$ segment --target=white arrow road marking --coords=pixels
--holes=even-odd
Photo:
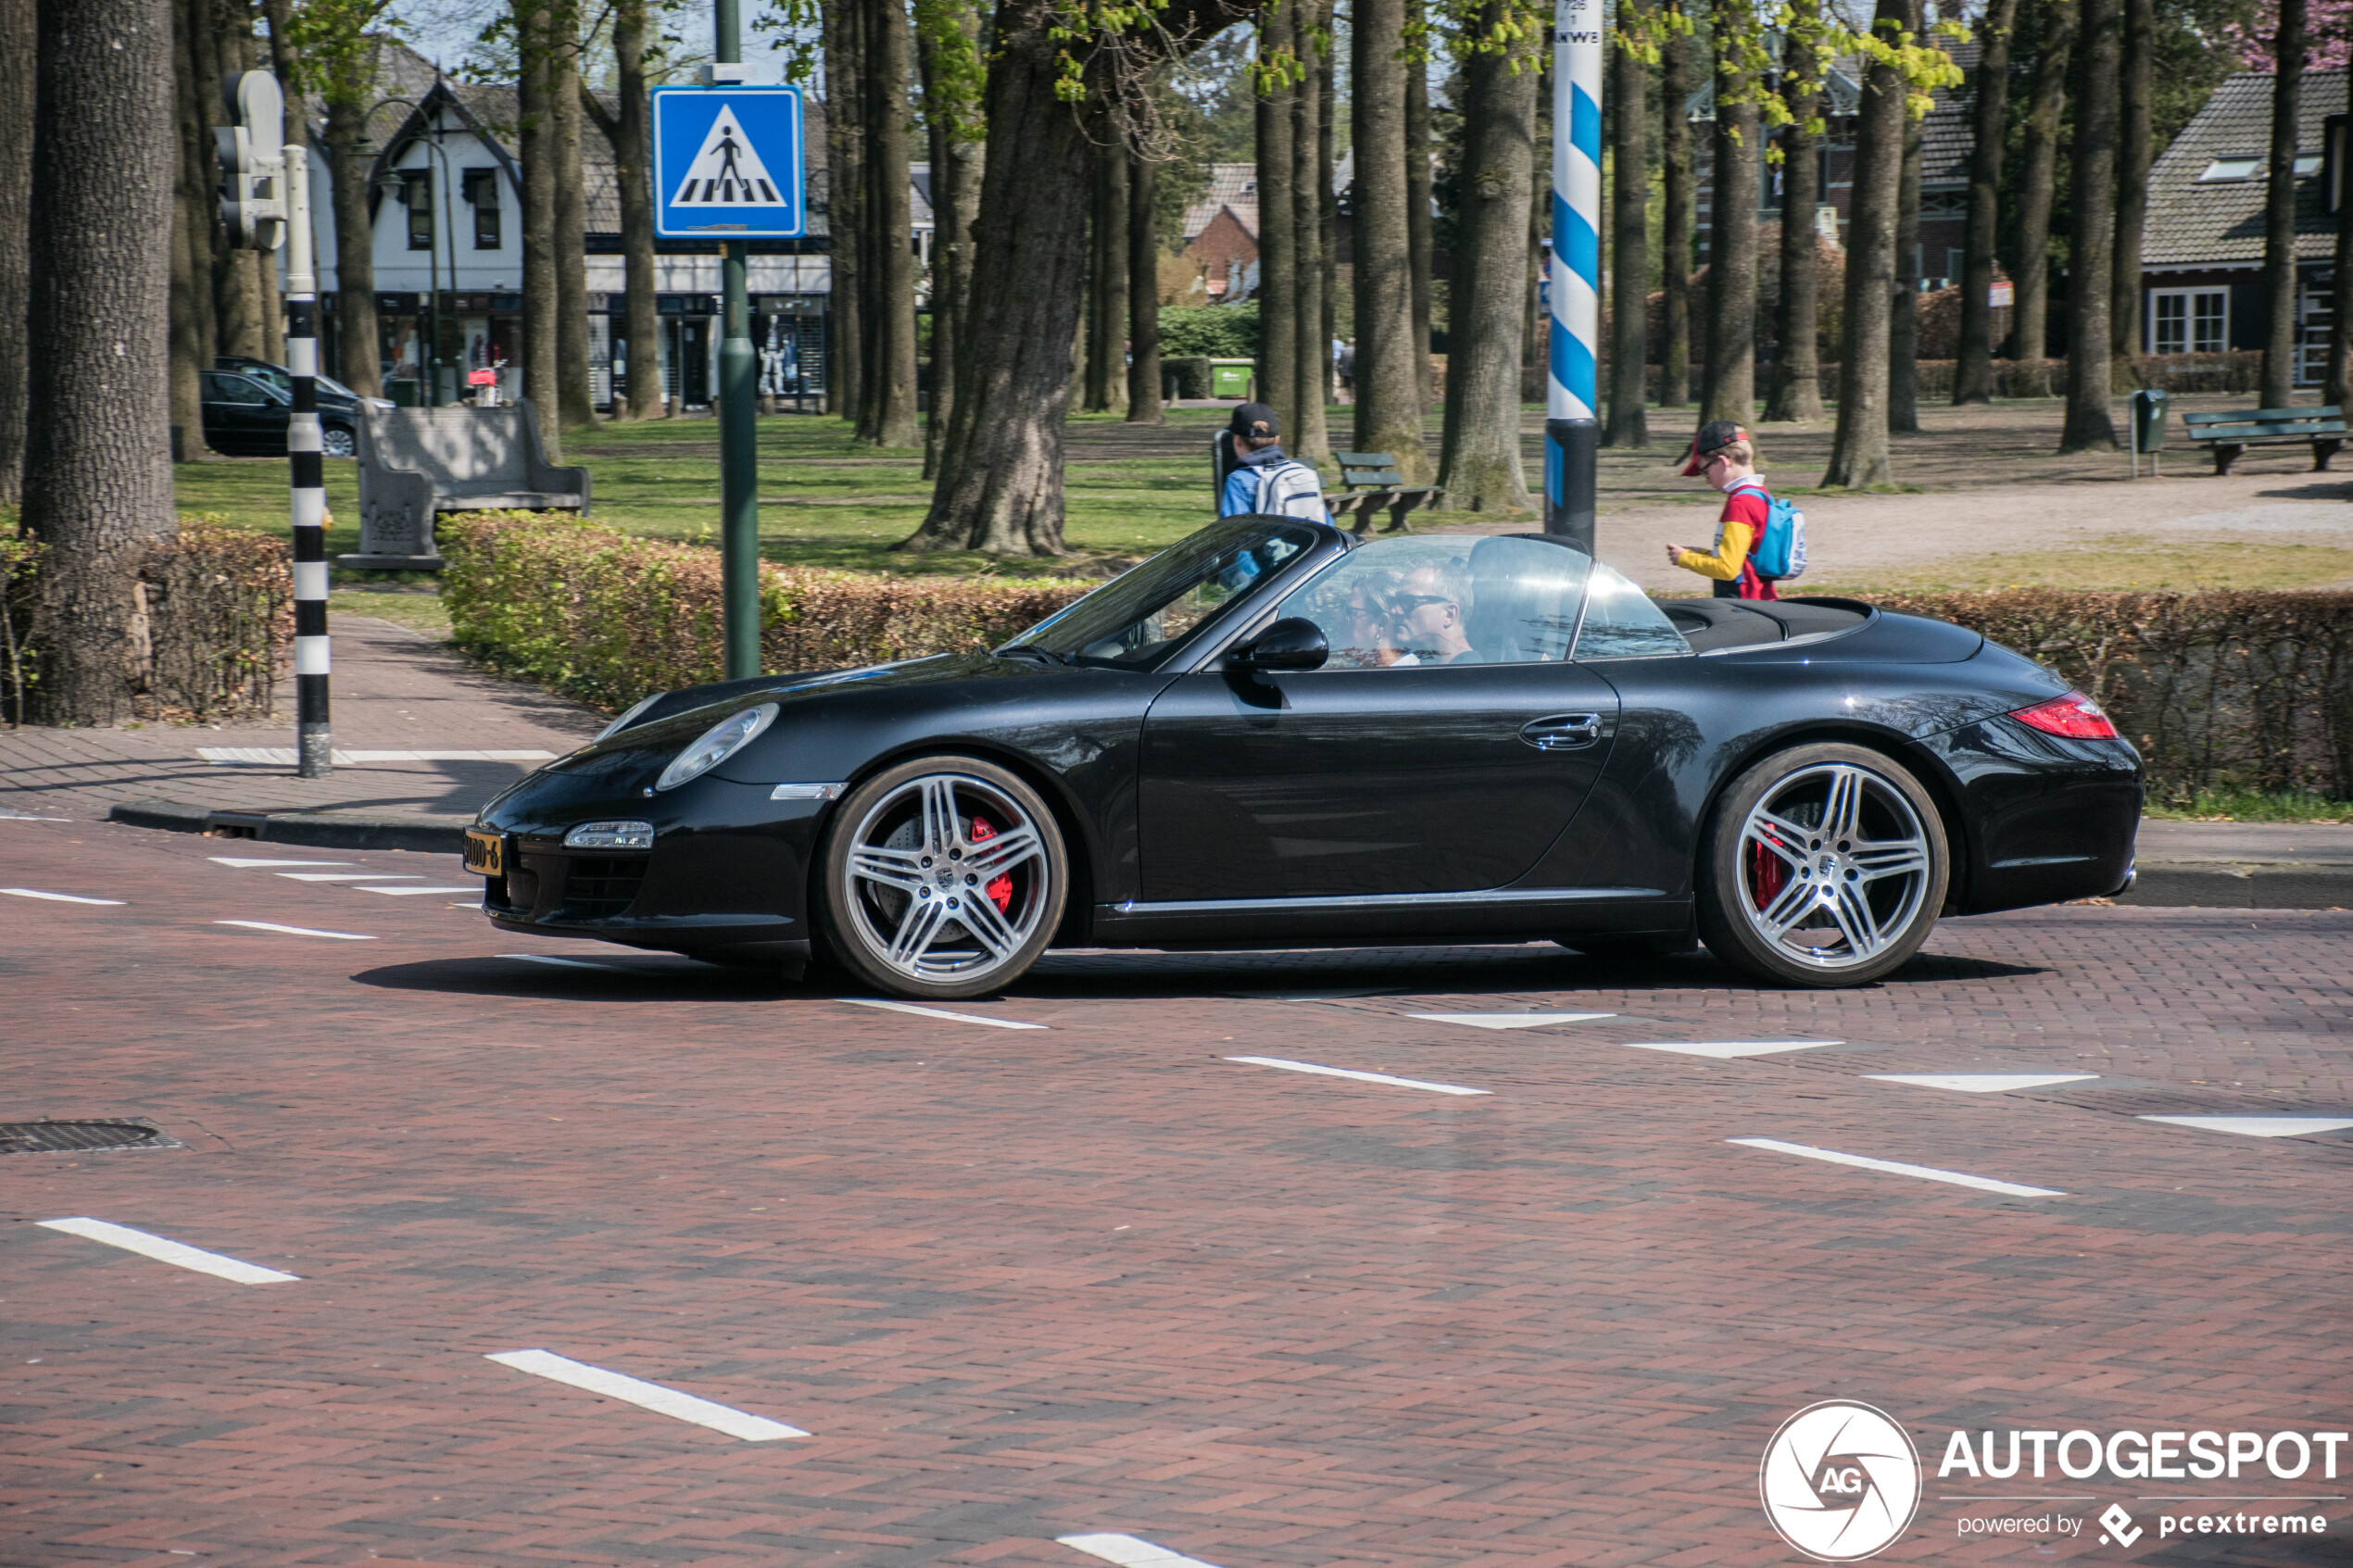
[[[271,922],[241,920],[218,920],[214,923],[287,935],[346,940],[377,940],[373,935],[341,933],[296,927]]]
[[[1029,1030],[1048,1028],[1041,1024],[968,1014],[900,1002],[878,999],[844,997],[838,999],[853,1005],[1001,1028]]]
[[[297,1275],[263,1267],[117,1224],[87,1217],[77,1217],[38,1222],[44,1227],[109,1245],[166,1262],[241,1284],[258,1285],[298,1280]]]
[[[2353,1119],[2301,1116],[2145,1115],[2135,1119],[2236,1135],[2270,1137],[2307,1135],[2353,1127]]]
[[[112,899],[91,897],[23,888],[0,888],[0,894],[35,899],[96,906],[121,906],[125,901]]]
[[[2071,1082],[2094,1080],[2098,1075],[2077,1073],[2020,1074],[1866,1074],[1871,1080],[1971,1093],[2010,1092]]]
[[[1903,1162],[1890,1161],[1766,1138],[1733,1138],[1727,1143],[1859,1168],[1904,1175],[2011,1196],[2025,1197],[2066,1196],[2059,1190],[2019,1185],[1979,1176]]]
[[[1831,1040],[1776,1041],[1662,1042],[1651,1043],[1625,1043],[1628,1047],[1703,1057],[1718,1060],[1729,1060],[1778,1052],[1838,1046],[1845,1042]]]
[[[655,1384],[585,1363],[542,1349],[535,1348],[488,1354],[485,1359],[517,1370],[641,1407],[673,1418],[717,1430],[747,1441],[769,1441],[812,1436],[803,1430]]]
[[[1337,1068],[1286,1060],[1252,1056],[1238,1056],[1222,1059],[1229,1061],[1319,1075],[1325,1075],[1388,1085],[1407,1087],[1454,1096],[1482,1096],[1491,1094],[1489,1090],[1417,1080],[1375,1073]]]
[[[1124,1568],[1217,1568],[1213,1565],[1131,1536],[1114,1534],[1096,1534],[1056,1537],[1058,1543]]]
[[[1554,1026],[1611,1018],[1615,1013],[1435,1013],[1408,1015],[1416,1020],[1450,1023],[1499,1031]]]

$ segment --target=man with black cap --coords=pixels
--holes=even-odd
[[[1674,545],[1667,546],[1668,563],[1712,579],[1714,596],[1763,600],[1779,598],[1772,583],[1759,574],[1753,554],[1764,536],[1770,511],[1770,493],[1755,467],[1755,453],[1747,431],[1732,420],[1718,420],[1703,423],[1692,441],[1682,476],[1705,478],[1726,494],[1715,546],[1709,551]]]
[[[1277,411],[1264,403],[1246,403],[1236,408],[1229,424],[1236,460],[1222,487],[1219,499],[1219,516],[1266,514],[1330,521],[1330,514],[1322,495],[1319,475],[1313,467],[1286,458],[1280,447]]]

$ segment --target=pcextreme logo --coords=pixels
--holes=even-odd
[[[1915,1516],[1923,1486],[1919,1453],[1903,1427],[1875,1407],[1831,1399],[1805,1408],[1783,1424],[1767,1446],[1760,1468],[1760,1497],[1768,1518],[1789,1546],[1819,1562],[1848,1562],[1870,1557],[1898,1539]]]

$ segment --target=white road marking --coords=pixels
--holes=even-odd
[[[371,892],[393,896],[466,894],[477,893],[480,889],[469,885],[390,886],[370,883],[355,885],[351,890]]]
[[[543,749],[477,750],[459,749],[335,750],[330,756],[333,766],[352,766],[393,762],[433,761],[552,761],[555,754]],[[271,747],[198,747],[197,756],[205,761],[220,765],[291,766],[298,760],[295,748]]]
[[[714,1429],[749,1442],[810,1436],[808,1432],[655,1384],[584,1363],[537,1348],[487,1354],[486,1359],[513,1369],[644,1408],[673,1418]]]
[[[1124,1568],[1218,1568],[1210,1564],[1131,1536],[1114,1534],[1094,1534],[1056,1537],[1058,1543]]]
[[[496,957],[557,966],[574,967],[610,972],[620,972],[620,966],[548,955],[526,954],[502,954]]]
[[[297,1280],[297,1275],[260,1266],[87,1216],[38,1222],[42,1226],[138,1253],[153,1259],[241,1284],[259,1285]]]
[[[1616,1014],[1595,1012],[1592,1013],[1435,1013],[1408,1015],[1416,1020],[1450,1023],[1499,1031],[1554,1026],[1611,1018]]]
[[[1027,1030],[1048,1028],[1043,1024],[985,1017],[890,1000],[843,997],[838,999],[850,1004],[912,1014],[1001,1028]]]
[[[2233,1116],[2229,1115],[2145,1115],[2135,1119],[2212,1131],[2267,1137],[2307,1135],[2353,1127],[2353,1119],[2284,1115]]]
[[[0,810],[0,821],[16,820],[57,822],[69,822],[75,820],[70,818],[35,815],[7,810]]]
[[[1658,1042],[1653,1043],[1625,1043],[1628,1047],[1696,1056],[1718,1060],[1730,1060],[1752,1056],[1842,1045],[1843,1041],[1808,1040],[1783,1040],[1778,1041]]]
[[[314,883],[359,882],[386,880],[398,881],[421,881],[420,875],[409,873],[390,873],[361,872],[280,872],[275,873],[286,879]]]
[[[279,868],[285,867],[310,867],[314,868],[351,866],[354,862],[300,860],[214,856],[207,858],[215,863],[236,869]]]
[[[2099,1075],[2082,1073],[2012,1074],[1984,1073],[1981,1074],[1868,1074],[1863,1076],[1878,1081],[1971,1093],[2009,1092],[2080,1081],[2091,1081]]]
[[[1904,1175],[2011,1196],[2025,1197],[2066,1196],[2063,1192],[1904,1162],[1890,1161],[1766,1138],[1734,1138],[1726,1141],[1739,1146],[1793,1155],[1837,1164]]]
[[[1401,1086],[1455,1096],[1480,1096],[1491,1094],[1489,1090],[1417,1080],[1375,1073],[1337,1068],[1286,1060],[1252,1056],[1225,1057],[1227,1061],[1397,1086]]]
[[[0,894],[36,899],[97,906],[121,906],[125,901],[111,899],[92,897],[23,888],[0,888]]]
[[[348,940],[374,940],[374,935],[349,934],[297,927],[264,922],[238,920],[218,920],[214,923],[287,935]]]

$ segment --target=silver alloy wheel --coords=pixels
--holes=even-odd
[[[321,447],[322,455],[339,458],[356,457],[356,439],[352,432],[335,427],[324,427],[321,433]]]
[[[1784,959],[1818,971],[1836,972],[1866,965],[1897,943],[1912,926],[1931,880],[1931,842],[1920,818],[1903,791],[1876,772],[1849,763],[1825,762],[1800,769],[1775,783],[1743,822],[1739,847],[1739,906],[1754,932]]]
[[[1011,795],[985,780],[963,773],[934,773],[909,780],[876,801],[853,829],[845,872],[844,906],[855,934],[876,962],[914,982],[970,982],[1011,962],[1028,946],[1051,903],[1051,863],[1040,827]],[[991,893],[1001,878],[1006,884],[1001,906]]]

